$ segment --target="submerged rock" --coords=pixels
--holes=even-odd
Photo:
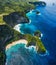
[[[37,15],[41,13],[39,12],[38,10],[36,13]]]

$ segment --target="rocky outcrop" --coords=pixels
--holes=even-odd
[[[35,30],[34,36],[41,37],[41,32],[37,30],[36,32]]]
[[[11,13],[9,15],[5,15],[3,16],[3,20],[12,27],[13,27],[18,24],[27,23],[29,23],[29,19],[25,16],[22,16],[22,14],[18,12],[15,12]]]
[[[30,4],[34,4],[36,6],[41,6],[45,7],[46,5],[46,3],[42,1],[37,1],[39,2],[29,2]]]

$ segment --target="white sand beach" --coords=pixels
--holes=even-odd
[[[28,41],[24,39],[19,39],[21,40],[15,41],[11,43],[6,46],[6,50],[7,50],[13,46],[17,44],[23,44],[23,43],[27,45]]]

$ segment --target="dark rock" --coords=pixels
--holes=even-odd
[[[42,37],[41,36],[41,32],[40,31],[36,31],[34,34],[34,36]]]
[[[41,12],[37,11],[36,14],[39,14]]]
[[[36,42],[31,41],[30,44],[29,42],[27,46],[33,46],[31,45],[36,46]]]
[[[39,2],[29,2],[30,4],[34,4],[36,6],[41,6],[45,7],[46,5],[46,3],[42,1],[37,1]]]
[[[27,23],[29,22],[29,20],[26,16],[22,16],[21,13],[17,12],[13,12],[13,13],[8,14],[10,15],[5,15],[3,16],[3,20],[12,27],[13,27],[18,24]]]

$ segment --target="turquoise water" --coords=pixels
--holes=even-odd
[[[56,65],[56,3],[55,3],[56,2],[56,0],[50,0],[51,2],[49,2],[49,0],[47,1],[47,0],[45,0],[46,1],[46,3],[47,4],[46,7],[36,7],[36,9],[34,11],[31,11],[31,12],[27,13],[27,15],[31,21],[31,23],[30,24],[26,24],[24,25],[22,24],[22,27],[20,28],[21,32],[23,32],[23,33],[28,33],[29,30],[31,31],[29,32],[30,34],[33,34],[36,30],[40,30],[43,35],[42,39],[41,39],[45,47],[45,46],[49,53],[49,56],[48,57],[46,56],[46,57],[42,57],[45,58],[46,62],[47,62],[45,65]],[[36,13],[34,12],[39,11],[40,12],[40,15],[36,15]],[[41,60],[44,63],[44,60],[43,59]],[[54,6],[53,3],[55,4]],[[24,28],[22,29],[22,28]],[[26,31],[26,30],[28,30]],[[47,64],[47,63],[49,63]],[[27,27],[28,27],[28,28]],[[44,64],[43,64],[44,65]]]
[[[5,65],[44,65],[45,64],[47,65],[48,62],[46,62],[46,57],[47,55],[44,55],[43,56],[38,54],[36,51],[36,49],[34,48],[34,46],[26,47],[26,45],[25,44],[16,44],[16,45],[11,47],[11,48],[4,52],[6,52],[6,56],[7,56],[6,63]],[[43,61],[45,61],[43,62]],[[44,56],[44,57],[43,57]],[[40,63],[41,62],[41,63]]]
[[[34,47],[30,47],[32,48],[28,47],[28,49],[25,44],[16,44],[16,45],[11,47],[11,48],[6,51],[6,57],[7,55],[6,64],[9,65],[35,65],[40,64],[39,60],[38,59],[37,60],[38,56],[35,50],[34,51]],[[37,57],[37,58],[36,59],[36,57]]]
[[[29,48],[25,48],[25,47],[24,43],[22,46],[22,44],[18,45],[16,45],[12,47],[8,50],[6,51],[7,59],[7,65],[56,65],[56,2],[55,4],[56,0],[47,0],[49,1],[45,0],[44,0],[46,3],[47,4],[46,7],[36,7],[36,9],[31,11],[30,12],[26,14],[29,18],[31,21],[29,24],[21,24],[20,29],[21,33],[25,33],[24,34],[28,33],[33,35],[33,34],[36,30],[40,30],[43,35],[42,39],[41,39],[48,52],[47,53],[46,55],[40,55],[37,53],[36,52],[35,50],[34,52],[34,47],[30,48],[29,46]],[[40,15],[37,15],[36,13],[37,9],[40,13]],[[55,5],[53,6],[52,4],[54,1]]]

